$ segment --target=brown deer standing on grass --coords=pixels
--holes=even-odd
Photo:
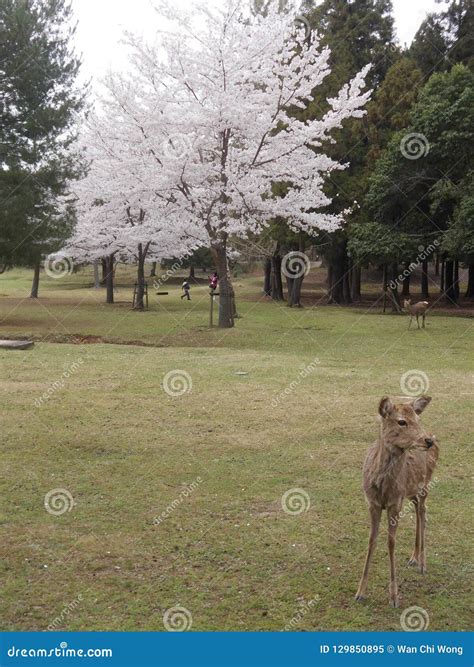
[[[388,397],[382,397],[379,406],[379,414],[381,418],[380,433],[378,440],[368,451],[363,468],[363,487],[368,502],[371,522],[371,529],[367,554],[363,572],[355,600],[362,600],[365,596],[371,559],[375,549],[382,511],[386,508],[388,523],[388,547],[390,563],[390,577],[389,596],[390,604],[395,607],[399,605],[395,563],[395,541],[396,531],[404,498],[408,498],[414,503],[416,510],[416,534],[414,550],[408,565],[418,565],[421,573],[426,573],[425,523],[426,519],[426,509],[425,504],[429,483],[436,465],[439,451],[433,436],[428,434],[421,426],[419,416],[432,399],[426,396],[422,396],[409,403],[393,404]]]
[[[422,327],[425,328],[425,323],[426,311],[429,305],[428,301],[421,301],[416,303],[412,305],[410,299],[404,301],[404,310],[410,315],[410,319],[408,329],[411,327],[413,316],[416,316],[417,326],[418,324],[418,329],[420,328],[419,317],[422,316]]]

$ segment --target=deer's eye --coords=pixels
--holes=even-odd
[[[407,424],[407,423],[404,419],[401,419],[397,420],[399,425],[402,426],[406,426]]]

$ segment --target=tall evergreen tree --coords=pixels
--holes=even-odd
[[[44,254],[57,249],[70,232],[72,217],[68,207],[60,204],[62,196],[66,194],[67,181],[78,176],[81,171],[81,160],[71,149],[75,136],[76,115],[83,109],[85,91],[76,84],[80,63],[70,44],[76,29],[72,22],[72,11],[66,0],[3,0],[0,4],[0,192],[0,261],[5,265],[20,264],[37,265]]]
[[[446,10],[429,14],[422,23],[408,52],[427,79],[433,72],[448,71],[455,63],[462,63],[472,68],[474,64],[474,0],[452,0]]]
[[[383,81],[389,68],[400,56],[395,41],[395,34],[391,0],[324,0],[320,5],[311,0],[306,0],[301,8],[314,30],[322,36],[322,42],[331,49],[332,72],[325,80],[313,102],[302,116],[310,117],[319,109],[327,104],[327,98],[332,96],[339,86],[340,82],[351,76],[367,63],[373,64],[367,83],[375,89]],[[335,136],[337,142],[330,151],[331,158],[350,163],[348,169],[332,174],[327,186],[327,192],[333,199],[331,211],[353,209],[353,213],[348,220],[357,220],[360,210],[354,207],[354,200],[360,200],[364,188],[367,156],[369,149],[369,140],[366,123],[348,121]],[[359,298],[360,273],[358,267],[352,266],[347,254],[347,234],[344,229],[331,234],[321,235],[322,247],[328,266],[329,301],[343,303]]]

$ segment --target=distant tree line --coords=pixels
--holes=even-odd
[[[276,300],[287,300],[289,306],[300,306],[305,271],[282,265],[289,252],[303,256],[310,246],[316,247],[327,268],[327,291],[329,303],[346,304],[361,301],[361,272],[368,268],[378,268],[394,311],[399,309],[401,298],[416,289],[425,300],[438,292],[443,300],[456,304],[460,296],[459,273],[461,267],[468,271],[467,298],[474,298],[474,193],[473,189],[474,119],[474,13],[472,0],[453,0],[423,20],[410,47],[397,44],[391,0],[303,0],[297,22],[321,36],[321,44],[330,48],[329,73],[310,96],[289,110],[294,120],[314,125],[331,109],[331,99],[369,63],[373,64],[365,79],[373,93],[363,118],[348,116],[332,133],[334,143],[324,143],[325,156],[334,163],[347,164],[347,169],[328,169],[323,190],[330,203],[322,210],[321,197],[305,215],[323,210],[324,215],[344,218],[344,224],[333,232],[326,226],[295,226],[288,217],[289,202],[297,201],[295,180],[274,179],[270,200],[266,194],[262,203],[275,205],[275,217],[262,229],[250,220],[244,240],[226,232],[226,244],[264,260],[264,292]],[[87,174],[89,166],[76,145],[79,116],[84,113],[87,86],[77,84],[80,64],[72,46],[75,29],[70,7],[65,0],[4,0],[0,5],[0,272],[16,264],[35,267],[32,296],[37,296],[40,264],[49,253],[59,250],[74,232],[78,210],[68,185]],[[205,266],[210,260],[209,250],[202,247],[181,263],[183,267]],[[268,0],[253,0],[253,14],[266,16],[276,4]],[[103,282],[112,271],[119,252],[103,254]],[[281,13],[291,12],[290,2],[276,2]],[[420,267],[420,285],[414,286],[413,267]],[[280,123],[266,139],[289,128]],[[105,202],[91,190],[94,206]],[[431,278],[433,272],[440,277],[435,285]],[[321,151],[312,146],[316,161]],[[157,260],[151,253],[146,261]],[[144,276],[142,256],[140,274]]]

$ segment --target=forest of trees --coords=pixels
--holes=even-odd
[[[372,92],[364,117],[347,117],[324,148],[327,158],[349,166],[328,172],[323,191],[330,201],[325,210],[329,216],[343,216],[344,224],[338,229],[313,229],[287,224],[284,202],[291,202],[293,183],[274,180],[272,190],[276,214],[266,226],[233,241],[231,224],[227,242],[245,255],[263,262],[263,292],[277,301],[285,299],[285,277],[288,305],[299,307],[304,274],[282,266],[283,258],[291,251],[302,253],[314,246],[327,268],[328,302],[340,304],[357,303],[361,298],[361,273],[370,267],[380,270],[393,310],[399,309],[401,297],[414,290],[427,300],[436,289],[446,303],[457,303],[460,297],[474,299],[474,23],[473,0],[453,0],[425,18],[410,46],[397,43],[391,0],[304,0],[298,13],[330,50],[330,74],[313,91],[312,99],[291,109],[291,116],[301,123],[314,123],[331,108],[327,98],[332,98],[370,62],[372,66],[364,80]],[[36,269],[32,296],[37,296],[40,265],[47,255],[62,248],[77,224],[79,213],[68,186],[85,175],[88,165],[75,143],[79,119],[85,113],[87,89],[76,84],[80,63],[73,50],[74,22],[69,5],[63,0],[4,0],[0,6],[0,206],[0,272],[18,264]],[[468,271],[467,291],[460,296],[459,281],[460,267]],[[252,13],[266,14],[270,2],[253,0]],[[420,267],[420,284],[414,287],[414,267]],[[430,282],[430,272],[439,276],[439,287]],[[287,3],[280,1],[280,12],[289,11]],[[202,248],[196,257],[196,266],[202,264]],[[216,248],[217,239],[210,234],[211,245]],[[185,266],[194,264],[188,253]]]
[[[373,63],[369,82],[374,92],[363,121],[350,121],[339,133],[331,155],[350,164],[348,169],[331,175],[327,187],[333,199],[333,210],[351,209],[344,229],[314,239],[303,235],[293,239],[276,220],[273,250],[280,256],[288,249],[301,250],[315,244],[328,265],[328,297],[330,302],[342,304],[360,301],[361,269],[371,266],[383,267],[384,282],[392,297],[393,308],[400,308],[399,282],[405,296],[410,291],[410,271],[402,282],[395,279],[414,262],[421,265],[421,298],[429,298],[428,264],[432,263],[440,277],[441,291],[448,302],[457,302],[459,295],[459,265],[468,268],[467,297],[474,298],[474,219],[469,213],[472,209],[474,98],[474,17],[472,0],[456,0],[423,20],[410,47],[397,45],[391,0],[367,1],[325,0],[320,4],[307,0],[302,7],[302,14],[309,19],[312,28],[323,34],[323,42],[330,47],[333,70],[303,115],[311,117],[312,108],[319,109],[340,84],[368,62]],[[278,272],[280,257],[270,257],[265,263],[269,275],[264,288],[276,299],[284,298],[281,288],[271,274],[271,261]]]

